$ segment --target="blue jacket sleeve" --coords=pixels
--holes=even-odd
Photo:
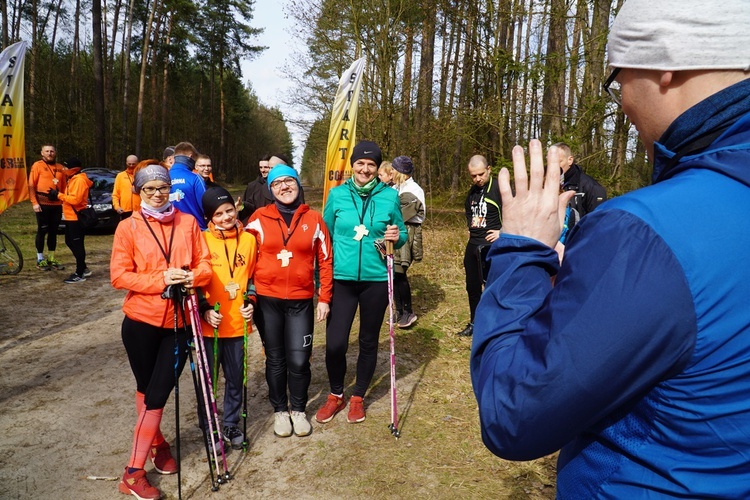
[[[692,297],[679,262],[664,241],[640,219],[625,211],[607,211],[591,213],[572,230],[562,266],[559,270],[555,251],[536,240],[503,234],[490,249],[491,268],[487,286],[476,312],[471,361],[472,381],[479,408],[483,441],[493,453],[510,460],[529,460],[550,454],[639,398],[660,381],[684,369],[690,358],[696,337],[696,322]],[[549,277],[558,272],[554,289]]]

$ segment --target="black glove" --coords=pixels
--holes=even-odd
[[[46,195],[50,201],[57,201],[58,197],[59,191],[53,188],[49,189],[49,190]]]

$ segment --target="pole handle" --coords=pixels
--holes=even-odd
[[[394,251],[393,244],[393,242],[389,240],[387,240],[385,241],[386,247],[386,254],[389,255],[393,255]]]

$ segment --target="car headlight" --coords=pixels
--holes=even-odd
[[[93,209],[97,212],[104,212],[113,209],[113,205],[110,203],[103,203],[101,204],[94,204],[92,205]]]

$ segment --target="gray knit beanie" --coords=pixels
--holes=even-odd
[[[724,0],[716,2],[704,0],[626,0],[612,26],[608,42],[609,65],[618,68],[633,68],[669,71],[692,70],[750,70],[750,0]]]

